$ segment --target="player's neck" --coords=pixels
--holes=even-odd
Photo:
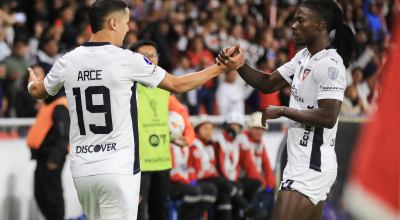
[[[107,42],[115,46],[116,46],[116,41],[115,41],[113,36],[112,35],[102,31],[100,31],[92,35],[89,41],[90,42]]]
[[[316,40],[311,44],[307,45],[307,48],[311,55],[312,56],[316,54],[322,50],[323,50],[331,45],[331,43],[329,39],[329,37],[322,37],[317,40]]]

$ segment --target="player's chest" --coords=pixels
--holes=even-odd
[[[317,94],[316,91],[317,90],[315,82],[315,68],[318,58],[310,57],[309,56],[303,58],[298,61],[293,79],[291,91],[291,102],[295,102],[301,106],[306,106],[315,102]]]

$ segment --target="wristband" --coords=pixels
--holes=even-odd
[[[28,91],[30,94],[30,89],[31,85],[35,82],[29,82],[28,87],[27,85]]]

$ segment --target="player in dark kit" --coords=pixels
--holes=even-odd
[[[337,170],[336,156],[334,150],[336,136],[338,117],[346,84],[345,75],[345,68],[349,67],[349,62],[354,51],[355,37],[349,26],[343,23],[343,13],[335,1],[331,0],[304,0],[298,9],[295,15],[296,20],[292,27],[294,39],[297,44],[306,48],[298,52],[293,59],[271,74],[266,74],[252,68],[246,64],[237,70],[245,81],[258,90],[266,94],[278,91],[289,84],[292,88],[292,94],[289,107],[277,106],[269,106],[263,113],[262,122],[265,127],[266,119],[275,119],[282,116],[289,118],[288,143],[288,163],[285,169],[274,212],[274,220],[316,220],[321,218],[326,195],[336,178]],[[224,49],[219,56],[218,61],[220,65],[232,65],[236,63],[230,59],[241,52],[238,50],[228,57]],[[329,41],[329,33],[336,29],[334,42]]]

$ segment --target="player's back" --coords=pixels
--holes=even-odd
[[[68,102],[71,121],[70,138],[71,160],[71,169],[73,177],[109,173],[134,174],[140,171],[137,120],[136,80],[154,88],[162,79],[166,72],[155,66],[141,55],[114,46],[107,43],[85,43],[84,46],[79,47],[64,56],[55,64],[48,79],[48,84],[52,84],[52,80],[61,82],[64,86]],[[58,78],[53,72],[59,72]]]

